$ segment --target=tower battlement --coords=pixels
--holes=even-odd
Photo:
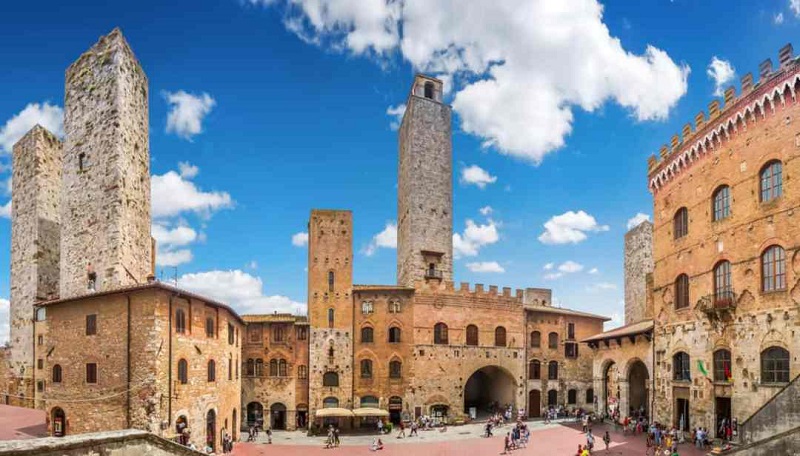
[[[754,84],[753,74],[748,73],[741,78],[740,93],[737,97],[736,87],[730,86],[725,90],[722,105],[718,99],[712,100],[708,106],[708,115],[701,110],[691,122],[686,123],[679,134],[672,135],[669,145],[661,146],[658,156],[651,155],[648,160],[649,189],[655,193],[684,170],[711,151],[719,148],[729,139],[752,123],[775,113],[777,107],[785,105],[787,98],[795,100],[800,90],[800,62],[793,55],[793,49],[790,43],[780,49],[778,56],[778,68],[773,68],[772,59],[765,59],[759,66],[759,81]]]

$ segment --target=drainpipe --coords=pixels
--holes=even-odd
[[[127,350],[126,354],[127,372],[127,389],[126,398],[127,406],[126,410],[127,428],[131,429],[131,361],[131,299],[130,294],[126,295],[127,301]]]

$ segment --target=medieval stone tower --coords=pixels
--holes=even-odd
[[[152,272],[148,111],[148,82],[142,68],[119,30],[115,29],[97,43],[68,68],[66,73],[65,114],[66,141],[64,146],[61,200],[61,269],[60,298],[66,298],[95,290],[100,291],[144,282]]]
[[[421,75],[416,75],[399,132],[398,199],[398,241],[397,262],[398,285],[413,286],[415,281],[428,277],[452,281],[452,174],[451,107],[442,103],[442,84],[440,80]]]
[[[11,357],[9,364],[11,375],[21,382],[10,386],[9,391],[32,397],[33,351],[33,336],[34,302],[57,296],[59,289],[59,245],[60,237],[59,216],[61,174],[62,144],[52,133],[37,125],[13,146],[12,238],[11,263],[10,328]]]
[[[647,319],[653,318],[653,306],[649,296],[649,291],[652,287],[652,274],[654,269],[653,248],[653,223],[646,221],[633,228],[626,233],[624,239],[624,275],[625,325],[632,324]]]
[[[310,388],[309,407],[310,417],[324,405],[351,408],[353,369],[352,363],[353,339],[352,262],[352,212],[343,210],[312,210],[308,226],[309,239],[308,250],[308,305],[310,329],[309,364],[309,384],[315,386]]]

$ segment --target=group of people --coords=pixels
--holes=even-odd
[[[584,445],[579,444],[577,450],[576,456],[587,456],[591,455],[595,445],[595,438],[590,427],[586,432],[586,444]],[[602,439],[605,445],[606,452],[608,452],[611,440],[610,434],[607,430],[604,434]]]
[[[329,424],[327,435],[325,446],[326,449],[339,447],[340,441],[339,428]]]
[[[514,450],[527,447],[527,445],[530,439],[530,431],[525,423],[520,420],[518,420],[515,426],[508,432],[504,438],[504,450],[502,454],[508,454]],[[491,429],[487,426],[489,433]]]

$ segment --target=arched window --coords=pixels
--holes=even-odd
[[[558,362],[556,361],[550,361],[548,364],[548,379],[551,380],[557,380],[558,378]]]
[[[733,297],[733,293],[730,262],[724,260],[718,263],[714,268],[714,305],[720,307],[726,307],[732,304]]]
[[[402,364],[400,361],[394,360],[389,363],[389,377],[392,378],[401,378],[402,376]]]
[[[593,404],[594,402],[594,392],[592,388],[588,389],[587,389],[585,397],[586,401],[586,404]]]
[[[719,382],[728,382],[732,378],[731,367],[731,352],[726,349],[721,349],[713,352],[714,381]]]
[[[284,359],[280,359],[278,363],[279,371],[279,373],[278,373],[280,377],[284,377],[288,376],[288,368],[287,361]]]
[[[184,359],[180,359],[178,362],[178,381],[182,384],[188,384],[188,362]]]
[[[434,99],[434,84],[429,81],[424,83],[424,97],[430,99]]]
[[[372,378],[372,360],[365,359],[360,361],[360,374],[361,378],[367,379]]]
[[[674,239],[678,239],[683,237],[688,234],[688,211],[686,207],[681,207],[675,214],[673,220],[673,225]]]
[[[434,344],[448,344],[448,329],[446,324],[439,322],[434,327]]]
[[[569,389],[568,392],[568,401],[567,399],[568,404],[573,404],[573,405],[577,403],[577,390],[575,389]]]
[[[256,360],[255,365],[255,375],[260,377],[263,376],[264,372],[264,364],[263,359],[260,358]]]
[[[52,382],[55,383],[61,383],[62,381],[62,369],[60,365],[59,364],[55,364],[52,369]]]
[[[216,365],[214,360],[210,360],[208,361],[207,370],[207,381],[210,382],[215,382],[216,380]]]
[[[372,301],[366,300],[362,302],[362,314],[366,315],[371,314],[374,312],[374,305]]]
[[[339,387],[339,375],[335,372],[326,372],[323,376],[323,386],[330,387]]]
[[[328,286],[329,292],[333,292],[335,287],[335,275],[333,271],[329,271],[328,274]]]
[[[308,370],[307,366],[303,365],[299,365],[297,370],[299,379],[307,379],[308,374]]]
[[[774,346],[766,349],[761,354],[761,383],[787,383],[790,379],[790,356],[787,350],[783,348]]]
[[[538,331],[534,331],[531,333],[530,340],[530,346],[533,348],[540,348],[541,344],[541,333]]]
[[[495,346],[498,347],[505,347],[506,345],[506,331],[504,327],[502,326],[498,326],[495,330]]]
[[[558,334],[555,332],[551,332],[548,336],[548,344],[550,349],[557,349],[558,347],[559,341]]]
[[[234,359],[230,358],[228,360],[228,380],[231,381],[233,380],[233,360]]]
[[[391,300],[388,305],[389,307],[389,312],[392,313],[400,313],[401,311],[401,302],[398,300]]]
[[[760,172],[760,202],[768,202],[782,195],[782,163],[779,161],[772,161],[765,165]]]
[[[337,398],[333,397],[328,397],[323,400],[323,408],[335,408],[339,407],[339,402]]]
[[[334,326],[334,309],[330,308],[328,310],[328,324],[329,328],[333,328]]]
[[[688,307],[690,302],[689,297],[689,277],[685,274],[680,274],[675,281],[675,308],[680,309]]]
[[[679,381],[687,381],[691,380],[690,367],[690,358],[688,354],[684,352],[677,352],[673,357],[673,379]]]
[[[180,333],[182,334],[186,332],[186,319],[185,312],[181,309],[177,309],[175,313],[175,329],[176,333]]]
[[[398,327],[391,327],[389,328],[388,337],[388,342],[391,343],[400,343],[401,341],[401,329]]]
[[[379,408],[379,400],[377,397],[373,396],[363,396],[360,401],[360,406],[363,408]]]
[[[214,337],[216,332],[215,329],[214,318],[212,317],[207,317],[206,322],[206,333],[207,337],[212,338]]]
[[[712,204],[712,221],[718,221],[727,218],[730,214],[730,189],[726,184],[717,188],[717,190],[713,193]]]
[[[786,290],[785,250],[780,246],[774,245],[767,248],[761,256],[762,284],[762,290],[766,292],[773,291]]]
[[[558,394],[557,390],[553,389],[552,389],[548,391],[548,406],[553,406],[554,408],[557,404],[558,398]]]
[[[254,359],[251,358],[246,361],[246,375],[249,376],[254,376],[255,374],[255,364]]]
[[[541,364],[539,360],[532,360],[529,364],[529,379],[534,380],[539,380],[541,377]]]
[[[473,346],[477,346],[479,343],[479,332],[477,326],[471,324],[466,327],[466,345]]]
[[[369,327],[365,327],[361,328],[361,342],[364,343],[372,343],[374,340],[373,336],[374,336],[373,328]]]
[[[278,363],[277,359],[271,359],[269,365],[269,376],[274,377],[278,376]]]

